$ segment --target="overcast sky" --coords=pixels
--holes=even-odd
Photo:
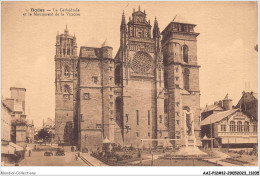
[[[169,24],[176,14],[179,14],[189,22],[197,25],[195,31],[201,33],[198,37],[198,62],[201,66],[200,73],[201,107],[211,104],[215,101],[224,98],[227,92],[233,100],[233,104],[236,104],[241,96],[247,82],[250,86],[247,91],[258,91],[258,53],[254,50],[254,46],[258,43],[257,12],[257,2],[57,2],[2,2],[2,96],[6,97],[10,97],[10,87],[15,85],[18,81],[27,89],[26,94],[26,113],[29,114],[28,119],[34,120],[36,126],[42,125],[43,119],[51,118],[55,119],[55,91],[54,82],[55,78],[54,66],[55,42],[58,30],[62,34],[67,23],[70,34],[76,34],[78,47],[85,45],[91,40],[95,39],[100,43],[107,39],[114,49],[113,54],[115,55],[118,49],[120,41],[120,24],[123,10],[124,10],[127,22],[133,11],[134,7],[137,11],[139,4],[142,10],[146,10],[147,18],[151,20],[152,26],[156,15],[161,31]],[[23,16],[25,9],[40,8],[46,9],[57,8],[76,8],[80,9],[80,16],[48,17]]]

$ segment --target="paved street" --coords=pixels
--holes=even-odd
[[[87,166],[79,157],[77,161],[75,158],[75,153],[66,152],[65,155],[66,156],[44,156],[44,151],[38,152],[34,152],[33,150],[31,157],[28,157],[28,155],[26,155],[25,159],[22,160],[19,164],[19,166]]]

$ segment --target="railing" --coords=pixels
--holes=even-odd
[[[238,131],[240,132],[218,132],[218,136],[256,136],[259,134],[256,132],[242,132]]]

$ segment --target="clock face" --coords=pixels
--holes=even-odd
[[[132,62],[131,66],[133,71],[140,74],[144,74],[148,72],[148,70],[149,72],[152,66],[152,61],[151,57],[148,53],[144,52],[137,52],[134,57],[132,61]]]

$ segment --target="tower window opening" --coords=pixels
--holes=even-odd
[[[148,110],[148,125],[150,125],[150,110]]]
[[[184,71],[183,76],[184,88],[185,90],[189,90],[189,76],[190,72],[189,69],[185,68]]]
[[[138,126],[139,124],[139,110],[136,110],[136,122]]]
[[[69,77],[69,69],[67,65],[64,70],[64,77]]]
[[[161,124],[162,122],[162,115],[159,116],[160,122]]]
[[[183,56],[183,61],[186,63],[188,63],[188,47],[189,46],[185,45],[183,47],[183,54],[182,52]]]
[[[95,84],[99,83],[98,82],[98,77],[97,76],[93,76],[92,78],[92,82]]]

